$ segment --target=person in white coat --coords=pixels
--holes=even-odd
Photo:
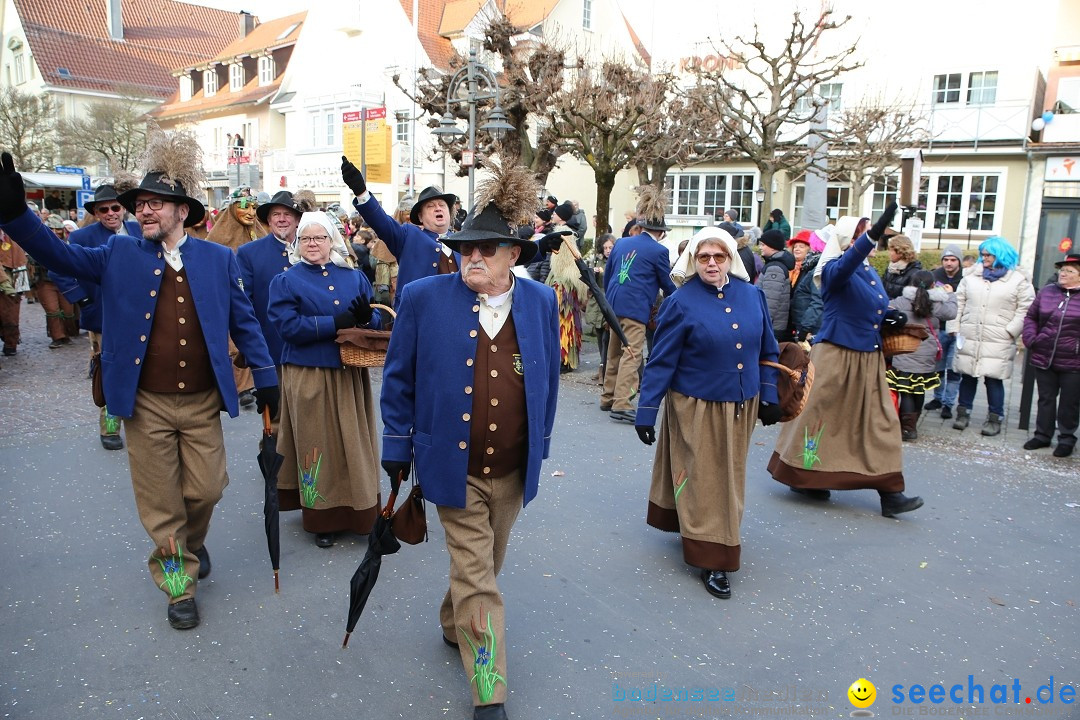
[[[1035,296],[1033,285],[1017,268],[1019,257],[1017,252],[1003,237],[993,236],[979,245],[980,263],[967,269],[957,289],[957,306],[960,336],[953,367],[961,376],[957,414],[953,427],[962,431],[968,426],[979,377],[984,379],[989,413],[980,433],[985,436],[999,435],[1004,411],[1004,381],[1010,378],[1025,315]]]

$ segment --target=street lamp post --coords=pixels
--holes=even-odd
[[[970,249],[971,235],[973,227],[978,215],[978,211],[973,204],[969,208],[967,215],[968,219],[968,239],[967,244]]]
[[[755,197],[758,207],[758,225],[763,227],[764,224],[762,215],[763,211],[763,204],[766,194],[764,188],[760,187],[756,190]]]
[[[942,228],[945,223],[948,206],[943,199],[937,206],[938,241],[938,249],[941,249],[942,235]]]
[[[477,105],[484,101],[493,99],[495,103],[486,122],[478,128],[488,134],[498,143],[506,132],[515,130],[514,126],[509,124],[499,102],[499,94],[497,78],[491,70],[478,61],[475,49],[470,51],[467,63],[452,76],[447,88],[447,109],[433,133],[444,148],[448,148],[453,142],[467,134],[458,128],[456,119],[451,110],[452,106],[464,103],[468,106],[467,148],[463,155],[463,163],[467,163],[469,183],[469,203],[473,203],[476,142],[476,119]],[[463,84],[466,91],[465,97],[460,97]]]

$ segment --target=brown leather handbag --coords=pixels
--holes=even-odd
[[[399,541],[414,545],[427,540],[427,527],[424,497],[420,485],[414,481],[411,491],[402,505],[396,511],[391,520],[391,530],[393,534]]]

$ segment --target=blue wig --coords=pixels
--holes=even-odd
[[[1003,268],[1010,270],[1014,269],[1018,266],[1019,260],[1018,252],[1001,236],[992,236],[980,244],[978,249],[980,253],[989,253],[995,257],[994,267]]]

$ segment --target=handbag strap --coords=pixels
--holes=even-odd
[[[802,372],[798,370],[790,368],[784,365],[775,362],[764,360],[759,361],[759,365],[772,367],[789,375],[793,381],[798,382],[802,376]]]

